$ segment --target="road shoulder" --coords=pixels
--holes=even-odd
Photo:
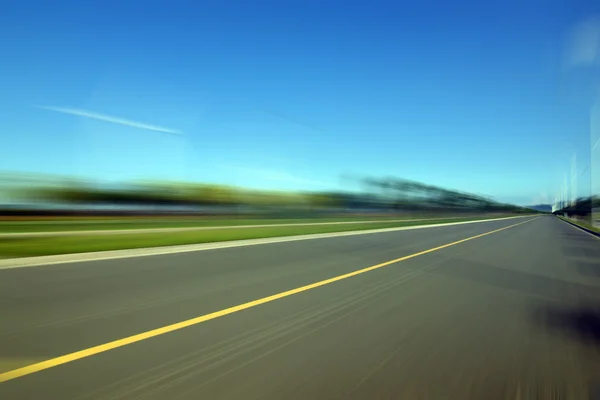
[[[210,243],[143,248],[80,253],[75,253],[45,256],[27,257],[20,258],[0,259],[0,269],[8,269],[39,266],[69,263],[94,261],[149,256],[199,251],[214,250],[226,248],[259,245],[304,240],[321,239],[345,236],[358,235],[431,228],[505,220],[520,218],[531,218],[527,216],[521,216],[447,223],[433,224],[369,230],[349,231],[318,234],[312,234],[292,236],[263,238],[259,239],[238,240]]]
[[[561,220],[579,229],[584,231],[593,236],[599,239],[600,239],[600,233],[589,228],[582,224],[567,218],[563,217],[557,217]]]

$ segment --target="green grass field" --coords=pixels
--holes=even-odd
[[[93,219],[14,221],[0,221],[0,233],[48,232],[55,232],[99,230],[141,229],[174,228],[209,227],[270,224],[311,223],[370,221],[384,221],[402,219],[420,219],[429,217],[409,216],[392,216],[388,217],[378,217],[374,218],[362,217],[337,218],[261,219],[239,218],[191,218],[183,219],[153,218]]]
[[[226,226],[261,225],[324,223],[340,222],[359,223],[366,221],[389,221],[434,219],[455,218],[451,216],[413,215],[392,215],[388,216],[357,216],[343,217],[282,219],[276,218],[227,218],[211,217],[207,218],[195,217],[157,217],[141,217],[109,218],[49,219],[28,220],[20,221],[0,221],[0,234],[18,233],[88,231],[128,230],[133,229],[151,229],[220,227]],[[467,219],[476,217],[475,215],[456,217]]]
[[[443,223],[458,222],[468,220],[482,220],[500,217],[494,216],[483,218],[468,218],[436,219],[424,221],[414,221],[362,223],[339,225],[287,226],[279,226],[275,225],[267,227],[239,229],[213,229],[209,230],[163,233],[144,233],[97,236],[76,235],[70,236],[16,238],[0,238],[0,257],[4,258],[61,254],[125,249],[226,241],[322,233],[375,229]]]

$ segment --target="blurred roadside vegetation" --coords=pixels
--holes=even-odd
[[[217,210],[222,213],[233,214],[244,214],[259,211],[270,213],[286,210],[291,213],[323,211],[430,213],[428,212],[470,212],[533,213],[531,209],[500,203],[486,197],[399,178],[361,178],[355,180],[363,190],[347,191],[297,192],[266,190],[255,190],[239,187],[198,182],[137,182],[107,185],[81,179],[46,175],[5,173],[0,176],[0,213],[4,215],[53,212],[70,214],[95,212],[102,213],[121,212],[125,213],[143,210],[148,213],[200,213],[209,215]]]
[[[570,217],[587,218],[591,218],[591,216],[593,209],[600,209],[600,196],[588,196],[586,197],[581,197],[570,203],[566,205],[562,208],[554,212],[554,214]]]

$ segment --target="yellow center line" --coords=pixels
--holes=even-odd
[[[131,344],[185,328],[254,307],[303,292],[346,279],[393,264],[453,246],[530,222],[538,217],[505,227],[487,232],[443,245],[358,270],[269,296],[211,313],[134,335],[57,357],[9,371],[0,373],[0,383],[45,370]]]

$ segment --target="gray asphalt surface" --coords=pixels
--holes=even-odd
[[[12,380],[0,384],[0,399],[455,399],[588,399],[592,388],[600,383],[600,308],[600,240],[550,216],[435,228],[284,243],[192,253],[4,270],[0,270],[0,367],[6,371],[226,308],[531,219],[528,223],[426,254],[321,287],[166,334]]]

